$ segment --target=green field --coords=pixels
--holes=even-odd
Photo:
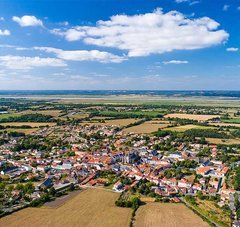
[[[233,123],[240,124],[240,118],[233,118],[231,119],[223,119],[222,122],[227,123]]]

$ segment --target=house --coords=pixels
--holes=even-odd
[[[41,183],[38,187],[38,188],[43,190],[47,188],[49,188],[53,186],[53,182],[51,178],[47,178],[46,180]]]
[[[122,192],[123,190],[123,185],[119,180],[118,182],[114,184],[113,189],[114,190],[118,192]]]
[[[183,188],[187,188],[188,189],[193,185],[185,179],[182,179],[178,181],[178,187]]]
[[[240,221],[238,220],[236,220],[234,221],[232,226],[235,227],[240,227]]]
[[[210,172],[211,168],[210,166],[204,166],[197,168],[196,173],[200,175],[206,175]]]

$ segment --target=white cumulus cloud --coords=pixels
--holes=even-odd
[[[189,62],[185,60],[172,60],[168,61],[163,61],[163,64],[167,65],[168,64],[188,64]]]
[[[21,27],[36,26],[43,26],[43,22],[39,19],[34,16],[30,15],[25,15],[21,17],[13,16],[12,19],[13,21],[18,23]]]
[[[9,30],[5,29],[6,30],[1,30],[0,28],[0,36],[9,36],[11,34]]]
[[[126,15],[116,15],[111,17],[110,20],[104,21],[101,20],[97,22],[96,26],[77,26],[70,29],[62,30],[55,30],[55,34],[63,36],[69,41],[83,40],[86,44],[95,45],[103,47],[110,47],[122,50],[127,51],[129,57],[144,56],[152,54],[159,54],[176,50],[191,50],[209,47],[215,45],[221,44],[228,39],[229,35],[226,31],[218,29],[219,25],[216,21],[208,17],[196,18],[188,18],[181,13],[176,11],[172,11],[165,13],[160,9],[158,9],[153,12],[144,14],[130,16]]]
[[[126,57],[122,56],[115,55],[108,52],[101,51],[97,50],[65,50],[49,47],[34,47],[35,50],[39,50],[44,51],[48,53],[53,53],[59,58],[64,60],[75,61],[97,61],[103,63],[120,63],[125,60],[126,60]]]
[[[236,52],[240,49],[235,47],[232,47],[225,49],[229,52]]]
[[[10,69],[14,69],[27,70],[37,67],[61,67],[66,66],[66,64],[63,60],[54,58],[47,58],[33,57],[19,56],[7,55],[5,56],[0,56],[0,65]]]

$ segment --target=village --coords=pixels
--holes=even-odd
[[[50,140],[54,138],[62,141],[62,146],[52,146],[49,152],[41,148],[20,149],[14,150],[21,137],[12,137],[6,134],[0,135],[7,142],[0,146],[0,154],[1,178],[5,180],[0,183],[1,193],[1,214],[9,213],[27,206],[34,206],[49,201],[51,197],[58,197],[70,190],[79,190],[90,187],[105,187],[121,194],[136,191],[139,185],[148,182],[148,188],[140,189],[141,193],[158,199],[163,202],[186,203],[194,206],[194,199],[206,197],[215,200],[218,206],[229,210],[233,221],[237,227],[238,213],[239,192],[229,182],[229,172],[232,167],[240,165],[239,161],[230,164],[220,159],[221,152],[216,145],[210,145],[206,143],[188,142],[174,138],[170,133],[158,133],[151,135],[142,135],[134,133],[127,133],[119,130],[117,126],[88,124],[82,125],[64,125],[41,128],[34,134],[39,138],[39,143],[46,138]]]

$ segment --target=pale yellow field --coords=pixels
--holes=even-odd
[[[38,127],[45,126],[49,125],[47,126],[52,126],[56,124],[57,123],[50,122],[46,123],[48,122],[45,123],[39,122],[9,122],[5,123],[1,123],[0,125],[5,126],[18,126],[18,127],[26,125],[33,127]]]
[[[36,114],[49,115],[55,117],[57,117],[61,115],[61,111],[59,110],[40,110],[36,111],[32,110],[27,110],[19,113],[22,114]]]
[[[215,118],[219,117],[219,115],[202,115],[188,114],[184,114],[175,113],[171,114],[168,114],[163,117],[166,118],[177,118],[188,119],[192,120],[205,121]]]
[[[104,123],[98,122],[89,122],[79,123],[82,125],[88,124],[89,125],[106,125],[110,126],[112,125],[121,126],[125,126],[135,122],[139,120],[138,119],[134,119],[130,118],[131,119],[119,119],[107,120],[106,119]]]
[[[159,130],[157,129],[162,129],[168,127],[169,125],[170,124],[160,123],[156,121],[147,121],[142,124],[135,126],[124,129],[123,130],[124,132],[129,133],[131,132],[136,133],[151,133],[157,131]]]
[[[142,206],[137,210],[136,215],[136,222],[134,226],[137,227],[191,227],[196,226],[201,227],[205,227],[210,226],[205,222],[198,216],[192,211],[184,205],[183,204],[161,203],[146,203],[148,204]]]
[[[223,144],[227,145],[240,144],[240,139],[227,139],[211,138],[206,138],[207,141],[214,144]]]
[[[226,126],[234,127],[240,127],[240,124],[230,123],[226,123],[221,122],[217,123],[209,123],[209,125],[218,126],[228,127]]]
[[[103,190],[97,189],[87,189],[71,199],[61,206],[57,208],[27,208],[0,219],[0,226],[15,227],[23,226],[26,227],[69,227],[115,227],[128,227],[131,219],[131,215],[132,211],[130,208],[122,208],[116,207],[114,202],[119,196],[119,194]]]
[[[25,135],[31,134],[37,131],[38,130],[40,129],[38,128],[33,128],[27,129],[19,128],[21,129],[17,128],[6,128],[8,129],[4,129],[0,131],[14,132],[12,131],[19,132],[27,134]]]
[[[86,113],[77,113],[72,115],[70,114],[63,117],[69,116],[67,117],[77,119],[82,119],[87,117],[90,115]]]
[[[190,129],[211,129],[214,127],[203,126],[188,124],[190,125],[184,125],[173,127],[166,128],[165,130],[174,131],[183,132]]]

